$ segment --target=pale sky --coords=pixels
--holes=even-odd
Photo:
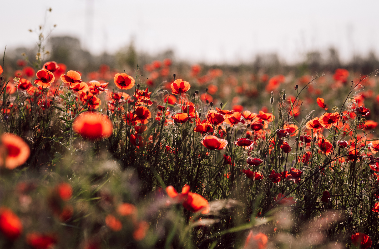
[[[266,0],[262,1],[242,0],[142,0],[135,1],[117,0],[0,0],[1,5],[0,26],[0,52],[6,47],[29,46],[37,43],[38,34],[28,32],[29,29],[37,30],[39,25],[43,25],[46,10],[51,6],[52,12],[47,14],[46,31],[57,25],[51,35],[71,35],[80,38],[83,47],[97,55],[105,51],[112,53],[129,43],[133,36],[137,50],[155,53],[168,49],[173,49],[177,58],[197,62],[220,63],[250,62],[257,54],[275,52],[288,62],[299,60],[305,52],[314,49],[324,50],[334,45],[339,51],[342,60],[349,60],[354,52],[364,57],[371,49],[379,56],[379,1],[371,0],[350,1],[346,0],[319,0],[315,1],[297,0]]]

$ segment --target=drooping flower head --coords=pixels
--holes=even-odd
[[[91,140],[96,140],[98,139],[107,138],[111,136],[113,130],[113,126],[108,116],[99,113],[93,112],[84,112],[77,117],[74,121],[73,126],[73,130],[84,138],[87,138]]]
[[[45,88],[50,87],[52,83],[53,83],[55,79],[54,74],[44,69],[40,70],[36,73],[37,79],[33,83],[43,88]]]

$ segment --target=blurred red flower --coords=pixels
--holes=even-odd
[[[357,232],[359,233],[356,233],[351,236],[352,244],[357,247],[363,249],[370,248],[372,244],[372,240],[370,238],[367,234],[361,233]]]
[[[326,110],[328,109],[325,103],[323,98],[317,98],[317,103],[319,106],[320,107]]]
[[[30,150],[29,145],[25,143],[23,139],[16,135],[9,133],[5,133],[1,136],[0,157],[0,166],[4,166],[8,169],[13,169],[25,163],[28,158],[30,154]],[[5,156],[5,164],[3,158]]]
[[[182,189],[182,193],[180,194],[179,195],[173,186],[168,186],[166,189],[168,196],[176,200],[180,203],[182,203],[184,208],[191,211],[196,212],[201,211],[202,214],[206,214],[209,213],[209,204],[207,200],[205,198],[198,194],[189,192],[190,188],[189,185],[185,185]]]
[[[28,233],[26,237],[26,242],[33,248],[39,249],[43,249],[54,248],[54,246],[57,242],[57,239],[55,235],[53,234],[45,234],[34,232],[32,233]]]
[[[248,157],[247,159],[247,163],[250,165],[257,166],[259,165],[264,161],[258,158],[256,158]]]
[[[256,235],[253,234],[253,231],[250,231],[245,241],[244,248],[247,249],[265,249],[267,248],[268,236],[262,233],[259,233]]]
[[[84,112],[79,115],[73,122],[73,130],[84,138],[90,139],[91,140],[95,140],[110,137],[112,133],[113,129],[113,125],[108,116],[99,113],[93,112]]]
[[[220,150],[224,149],[227,145],[228,144],[227,140],[217,138],[216,136],[205,136],[201,142],[205,147],[211,150]]]
[[[22,224],[18,216],[17,215],[13,213],[13,211],[7,208],[1,206],[0,211],[0,230],[7,238],[12,239],[12,240],[17,238],[20,236],[23,229]]]

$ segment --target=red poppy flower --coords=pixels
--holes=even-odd
[[[264,161],[258,158],[256,158],[248,157],[247,159],[247,163],[250,165],[257,166],[259,165]]]
[[[185,105],[182,106],[182,111],[189,114],[190,117],[195,117],[196,113],[195,107],[193,103],[191,102],[186,102]]]
[[[134,121],[143,124],[147,124],[149,119],[151,118],[151,113],[148,108],[140,106],[136,108],[134,112]]]
[[[296,136],[298,132],[298,127],[294,124],[285,124],[283,128],[284,129],[291,135],[289,136]]]
[[[13,169],[25,163],[28,158],[30,154],[30,149],[28,145],[18,136],[10,133],[6,133],[1,136],[0,157],[0,166],[5,166],[5,168],[9,169]],[[5,164],[3,159],[3,157],[4,155],[5,157]]]
[[[346,148],[348,145],[347,141],[337,141],[338,146],[341,148]]]
[[[270,180],[274,183],[277,183],[281,181],[281,176],[283,176],[279,173],[275,173],[277,172],[274,170],[272,170],[271,174],[269,176]]]
[[[370,248],[372,244],[372,240],[370,238],[367,234],[361,233],[357,232],[359,233],[356,233],[351,236],[352,244],[357,247],[363,249]]]
[[[319,106],[320,107],[326,110],[328,109],[325,103],[324,104],[324,99],[322,98],[317,98],[317,103]]]
[[[258,115],[249,111],[244,111],[243,110],[242,115],[246,120],[250,121],[254,119],[254,118]]]
[[[247,249],[265,249],[267,248],[268,236],[262,233],[258,233],[257,235],[254,235],[252,231],[250,231],[245,241],[244,248]]]
[[[203,197],[200,195],[195,193],[189,192],[190,188],[189,185],[185,185],[182,189],[182,193],[178,194],[174,187],[170,186],[169,185],[166,189],[167,194],[172,198],[183,204],[183,207],[187,209],[188,210],[195,212],[201,211],[202,214],[206,214],[209,213],[209,204],[207,200]]]
[[[28,77],[32,77],[35,73],[34,69],[31,67],[25,67],[23,70],[24,75]]]
[[[235,125],[241,122],[241,113],[237,112],[233,112],[233,113],[229,115],[225,115],[225,123],[229,124],[231,126]]]
[[[51,234],[45,234],[34,232],[32,233],[28,233],[26,237],[26,242],[33,248],[40,249],[44,249],[53,248],[56,243],[57,243],[57,239],[55,235]]]
[[[50,87],[52,83],[53,83],[55,79],[54,75],[50,72],[44,69],[40,70],[36,73],[37,79],[33,83],[43,88],[45,88]]]
[[[172,94],[181,94],[186,92],[190,89],[190,85],[189,82],[183,81],[182,79],[178,79],[171,83]]]
[[[243,146],[245,147],[249,146],[255,142],[247,138],[240,138],[234,143],[239,146]]]
[[[8,83],[6,86],[6,93],[10,95],[16,92],[16,86],[14,84]]]
[[[130,141],[133,145],[137,147],[137,148],[142,147],[146,144],[145,143],[141,135],[136,134],[132,134],[131,136],[130,134]]]
[[[60,183],[55,189],[60,198],[64,201],[68,201],[71,198],[72,194],[72,188],[70,184],[66,183]]]
[[[250,125],[251,129],[255,131],[259,131],[259,130],[263,129],[264,125],[264,121],[260,120],[255,122],[254,122]]]
[[[227,140],[217,138],[216,136],[205,136],[201,142],[205,147],[211,150],[220,150],[225,149],[228,143]]]
[[[189,113],[176,113],[176,114],[172,116],[173,120],[178,123],[184,123],[190,119],[189,115],[187,114]]]
[[[336,113],[326,113],[322,115],[319,119],[319,121],[324,128],[329,129],[333,126],[336,126],[338,122],[340,117],[338,112],[334,112]]]
[[[23,229],[22,224],[19,218],[16,214],[13,213],[13,211],[7,208],[1,206],[0,211],[0,230],[7,238],[11,239],[15,239],[19,237],[20,236]]]
[[[378,123],[372,120],[366,120],[363,127],[364,127],[365,130],[371,130],[377,127]]]
[[[204,93],[200,95],[200,100],[206,103],[207,101],[208,103],[213,102],[213,97],[210,95],[206,93]]]
[[[333,75],[334,80],[344,82],[346,82],[349,75],[349,72],[345,69],[337,69],[335,72],[334,77]]]
[[[306,123],[306,128],[310,130],[313,130],[318,131],[323,129],[323,125],[320,122],[318,117],[315,118],[311,120]]]
[[[3,72],[3,69],[1,65],[0,66],[0,76]]]
[[[274,118],[273,114],[269,113],[266,113],[262,111],[261,110],[257,116],[259,118],[266,121],[271,122],[275,119]]]
[[[164,103],[167,103],[168,101],[168,104],[174,105],[177,101],[176,97],[172,95],[167,95],[164,99]]]
[[[114,78],[114,82],[119,89],[127,90],[132,88],[135,84],[135,79],[125,73],[117,73]]]
[[[73,122],[73,130],[84,138],[90,139],[91,140],[95,140],[110,137],[112,133],[113,129],[113,125],[108,116],[99,113],[93,112],[84,112],[79,115]]]
[[[112,230],[116,232],[121,230],[122,228],[122,223],[114,216],[110,214],[106,216],[105,221],[106,225]]]
[[[77,84],[78,83],[82,82],[81,78],[81,74],[79,72],[70,70],[70,71],[67,72],[67,75],[62,74],[60,78],[61,78],[62,82],[63,82],[69,86],[71,87],[72,86]]]
[[[54,73],[59,69],[59,65],[54,61],[49,61],[51,62],[46,62],[43,66],[43,68],[53,73]]]
[[[248,169],[249,170],[243,169],[242,172],[250,179],[254,181],[255,180],[261,180],[263,179],[263,175],[261,173],[252,171]]]
[[[19,88],[17,89],[25,90],[29,89],[32,85],[32,84],[29,80],[22,78],[21,78],[19,82],[17,87]]]
[[[131,215],[135,213],[136,211],[136,207],[134,205],[127,203],[122,203],[122,204],[118,206],[117,211],[120,215],[125,216]]]
[[[325,153],[325,154],[329,154],[333,149],[333,147],[331,143],[326,139],[323,138],[319,140],[318,145],[321,151]]]
[[[289,153],[291,151],[291,147],[290,146],[287,142],[283,142],[283,144],[279,147],[284,151],[282,152]]]
[[[307,143],[311,143],[312,139],[310,136],[304,135],[305,136],[300,136],[300,140],[303,142]]]
[[[373,209],[371,210],[374,212],[379,213],[379,202],[376,202]]]
[[[214,110],[210,110],[209,112],[208,110],[207,120],[213,125],[218,125],[222,123],[223,121],[224,123],[224,117],[223,115],[218,113]]]
[[[370,110],[368,108],[361,106],[359,107],[357,107],[356,110],[357,114],[359,114],[363,117],[369,117],[370,113]]]
[[[212,125],[210,123],[204,122],[202,123],[198,123],[194,129],[195,132],[199,132],[203,134],[206,133],[212,133],[214,131]]]
[[[227,164],[232,164],[232,161],[230,156],[224,154],[224,163]]]
[[[289,132],[288,134],[287,130],[282,129],[278,129],[277,128],[276,133],[279,139],[284,137],[288,136]]]

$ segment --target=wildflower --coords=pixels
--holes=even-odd
[[[114,78],[114,82],[119,89],[127,90],[132,88],[135,84],[135,79],[125,73],[117,73]]]
[[[346,82],[349,75],[349,72],[345,69],[337,69],[335,72],[334,77],[333,75],[334,80],[343,82],[344,83]]]
[[[356,108],[356,113],[362,116],[363,117],[369,117],[370,113],[370,110],[368,108],[361,106]]]
[[[206,214],[209,213],[209,204],[207,200],[200,195],[198,194],[189,192],[190,188],[189,185],[185,185],[182,189],[182,193],[178,194],[174,187],[170,186],[169,185],[166,189],[167,194],[172,198],[183,204],[184,208],[191,211],[196,212],[201,211],[202,214]]]
[[[57,239],[55,235],[51,234],[44,234],[36,232],[32,232],[34,233],[28,233],[26,237],[26,242],[33,248],[39,249],[43,249],[54,248],[54,246],[57,242]]]
[[[255,131],[259,131],[259,130],[263,129],[264,125],[264,123],[261,119],[260,121],[256,121],[254,122],[250,125],[251,129]]]
[[[53,83],[55,79],[54,75],[50,72],[44,69],[40,70],[36,73],[37,79],[33,83],[43,88],[45,88],[50,87],[52,83]]]
[[[267,245],[268,239],[267,235],[263,234],[264,233],[259,233],[256,235],[253,234],[253,231],[250,231],[245,241],[244,249],[266,249]]]
[[[121,230],[122,228],[122,223],[114,216],[110,214],[106,216],[105,221],[106,225],[112,230],[116,232]]]
[[[142,124],[147,124],[149,119],[151,118],[151,113],[148,108],[140,106],[136,108],[134,112],[134,118],[133,120]]]
[[[370,130],[376,128],[378,124],[377,122],[370,120],[366,120],[363,127],[364,127],[365,130]]]
[[[224,149],[227,145],[228,144],[227,140],[217,138],[216,136],[205,136],[201,142],[205,147],[211,150],[220,150]]]
[[[255,180],[261,180],[263,179],[263,175],[259,172],[255,172],[248,169],[246,170],[247,169],[243,169],[242,172],[250,179],[254,181]]]
[[[125,216],[131,215],[135,213],[136,211],[136,207],[133,205],[128,203],[124,203],[120,205],[119,205],[117,209],[117,211],[120,215]]]
[[[293,177],[297,179],[298,178],[300,178],[303,172],[301,170],[291,167],[290,172],[290,173]]]
[[[188,114],[189,113],[178,113],[172,116],[172,118],[173,118],[175,122],[180,123],[185,123],[190,118]]]
[[[324,104],[324,99],[322,98],[317,98],[317,102],[318,106],[326,110],[328,109],[325,103]]]
[[[232,161],[230,156],[224,154],[224,163],[227,164],[232,164]]]
[[[241,146],[249,146],[255,142],[247,138],[239,138],[235,143],[236,145]]]
[[[206,103],[208,100],[208,103],[213,102],[213,97],[210,95],[206,93],[204,93],[200,95],[200,100]]]
[[[363,249],[370,248],[372,244],[372,240],[370,238],[367,234],[361,233],[357,232],[359,233],[356,233],[351,236],[352,244],[355,246]]]
[[[195,76],[199,74],[201,70],[201,67],[198,65],[193,65],[191,68],[191,76]]]
[[[205,121],[202,122],[204,123],[198,123],[194,129],[195,132],[199,132],[203,134],[206,133],[212,133],[214,131],[212,125],[205,120]]]
[[[240,121],[241,123],[241,113],[237,112],[234,112],[230,115],[225,115],[225,123],[229,124],[231,126],[238,124]]]
[[[142,221],[137,223],[136,229],[133,233],[133,237],[136,241],[140,241],[144,239],[146,235],[146,233],[149,227],[149,225],[146,221]]]
[[[187,82],[182,80],[182,79],[178,79],[171,83],[172,94],[182,94],[186,92],[190,89],[190,84]]]
[[[223,121],[224,123],[224,117],[223,115],[218,113],[214,110],[210,110],[209,112],[208,110],[207,120],[213,125],[218,125],[222,123]]]
[[[17,215],[13,213],[13,211],[7,208],[1,206],[0,211],[0,230],[7,238],[12,239],[12,240],[17,238],[20,236],[23,229],[22,224],[18,216]]]
[[[274,118],[273,114],[269,113],[266,113],[262,111],[261,110],[257,116],[259,118],[266,121],[271,122],[275,119]]]
[[[54,73],[59,69],[59,65],[54,61],[49,61],[51,62],[47,62],[43,65],[43,69],[45,69],[53,73]]]
[[[254,118],[258,115],[249,111],[244,111],[243,110],[242,115],[246,120],[250,121],[254,119]]]
[[[287,142],[284,142],[280,147],[283,151],[285,153],[289,153],[291,150],[291,148]]]
[[[3,72],[3,69],[1,65],[0,66],[0,76]]]
[[[182,106],[182,111],[189,114],[190,117],[195,117],[196,113],[194,112],[196,112],[194,104],[191,102],[186,102],[186,104]]]
[[[23,70],[24,75],[28,77],[32,77],[35,73],[34,69],[31,67],[25,67]]]
[[[374,212],[375,212],[379,213],[379,202],[376,202],[373,209],[371,210]]]
[[[315,118],[311,120],[306,123],[306,128],[310,130],[319,131],[323,129],[323,125],[320,122],[318,117]]]
[[[171,105],[174,105],[177,101],[176,97],[172,95],[167,95],[164,99],[164,103],[167,103]]]
[[[298,132],[298,127],[294,124],[285,124],[283,128],[283,129],[287,131],[287,133],[291,136],[295,136]]]
[[[276,133],[279,139],[284,137],[288,136],[289,133],[285,130],[283,129],[278,129],[277,128]]]
[[[339,113],[337,112],[333,113],[326,113],[322,115],[319,119],[319,121],[324,128],[329,129],[333,126],[336,126],[339,120]]]
[[[248,157],[247,159],[247,163],[250,165],[255,166],[261,165],[260,164],[264,161],[258,158],[256,158]]]
[[[72,194],[72,188],[70,184],[66,183],[62,183],[58,185],[55,190],[57,191],[57,193],[59,196],[63,201],[67,201],[71,198]]]
[[[276,171],[274,170],[272,170],[270,175],[269,176],[270,180],[274,183],[277,183],[281,181],[281,175],[280,173],[276,173]]]
[[[331,143],[326,139],[323,138],[319,140],[318,145],[321,151],[325,153],[325,154],[329,154],[333,149],[333,147]]]
[[[61,78],[62,82],[66,84],[71,87],[72,86],[77,84],[78,83],[82,82],[81,78],[81,74],[80,73],[76,71],[71,70],[67,72],[67,75],[62,74],[60,78]]]
[[[341,148],[346,148],[348,145],[349,144],[345,141],[339,141],[341,140],[337,141],[337,145]]]
[[[17,88],[18,86],[18,89],[24,90],[28,90],[32,85],[32,84],[29,80],[22,78],[21,78],[19,82]]]
[[[93,112],[84,112],[79,115],[73,122],[73,130],[77,133],[81,135],[82,137],[87,138],[91,140],[95,140],[110,137],[112,133],[113,127],[112,123],[107,116],[99,113]]]
[[[30,153],[30,149],[28,145],[18,136],[10,133],[6,133],[1,136],[0,157],[0,166],[4,166],[8,169],[13,169],[25,163],[29,157]],[[5,162],[4,158],[5,156]]]

